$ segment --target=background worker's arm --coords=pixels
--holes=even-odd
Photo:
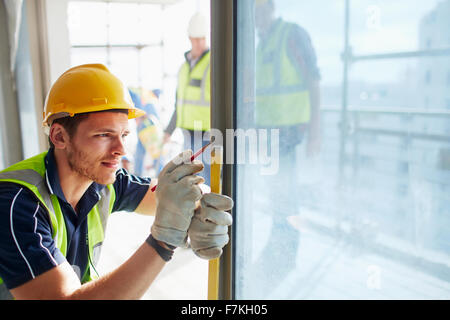
[[[74,271],[67,261],[64,262],[18,287],[10,290],[15,299],[136,299],[142,296],[165,265],[165,262],[152,246],[145,242],[139,248],[128,260],[116,269],[98,279],[82,285]],[[199,200],[202,195],[198,183],[204,182],[204,178],[193,175],[204,167],[200,162],[186,163],[185,159],[189,159],[193,152],[189,151],[180,154],[181,161],[175,159],[168,163],[160,173],[158,187],[155,193],[158,205],[154,222],[151,229],[152,236],[163,247],[167,249],[169,244],[176,246],[184,246],[187,238],[187,233],[195,208],[195,202]]]
[[[170,120],[164,132],[163,142],[164,144],[169,142],[171,136],[175,130],[176,128],[177,116],[177,112],[176,108],[177,102],[175,102],[175,108],[173,112]]]

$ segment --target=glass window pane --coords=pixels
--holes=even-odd
[[[127,87],[140,87],[139,70],[139,51],[135,48],[111,48],[111,63],[110,68],[111,72],[115,74]]]
[[[281,0],[237,1],[236,78],[236,128],[236,160],[235,275],[235,298],[240,299],[450,299],[450,123],[449,88],[450,49],[437,56],[401,56],[351,61],[343,57],[345,33],[350,34],[349,45],[357,53],[381,53],[424,49],[422,38],[440,36],[439,48],[449,48],[449,28],[443,26],[450,18],[449,2],[397,1],[377,1],[380,12],[380,31],[363,27],[374,10],[369,2],[323,0],[311,2]],[[349,6],[350,29],[345,31],[346,2]],[[380,41],[375,32],[393,35]],[[404,15],[404,11],[414,7],[412,15]],[[405,37],[394,44],[391,38]]]
[[[162,48],[158,46],[150,46],[141,50],[140,57],[141,65],[139,69],[141,82],[143,87],[150,89],[162,89],[163,73],[163,65]]]
[[[379,107],[404,108],[441,109],[448,109],[449,85],[447,79],[450,68],[450,55],[448,56],[435,56],[415,58],[371,60],[358,62],[351,66],[349,74],[349,94],[348,99],[350,106]]]
[[[162,34],[165,26],[163,18],[163,11],[161,5],[141,4],[138,6],[139,22],[138,37],[138,41],[143,44],[156,44],[161,42],[162,38]]]
[[[75,66],[83,64],[92,63],[101,63],[107,65],[107,47],[77,48],[73,48],[72,46],[71,51],[71,66]]]
[[[195,12],[196,5],[193,0],[181,1],[177,6],[170,6],[166,7],[163,13],[164,25],[162,29],[164,45],[164,53],[165,61],[170,61],[171,63],[166,62],[164,66],[168,74],[173,75],[177,74],[181,65],[185,62],[184,53],[191,49],[191,45],[187,33],[188,21]],[[169,24],[170,21],[176,21],[176,24]],[[204,12],[208,12],[208,8],[204,8]],[[209,2],[203,2],[203,4],[208,4]]]
[[[118,3],[109,3],[108,10],[109,32],[109,38],[111,44],[139,44],[139,29],[140,15],[138,10],[139,8],[138,4]]]
[[[99,2],[82,2],[70,1],[68,4],[68,24],[70,41],[71,45],[92,45],[107,44],[107,4]]]
[[[351,2],[350,37],[355,53],[362,54],[384,52],[409,51],[421,49],[432,49],[450,45],[450,40],[446,31],[448,28],[448,20],[449,4],[438,0],[426,1],[416,1],[400,0],[394,1],[384,0],[378,1],[363,0]],[[407,10],[408,14],[404,14]]]
[[[160,103],[162,111],[161,114],[161,118],[163,123],[169,123],[170,119],[175,108],[175,94],[177,86],[178,79],[175,77],[165,77],[163,83],[163,89],[160,96]]]

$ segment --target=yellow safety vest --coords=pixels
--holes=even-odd
[[[278,20],[272,31],[268,38],[262,39],[257,48],[256,55],[256,92],[255,121],[258,126],[266,126],[270,127],[294,125],[309,122],[310,118],[310,97],[300,70],[291,60],[288,55],[288,46],[287,42],[290,31],[296,25]]]
[[[47,151],[31,158],[19,162],[0,172],[0,183],[5,182],[10,182],[22,185],[34,193],[48,213],[50,218],[52,230],[52,236],[56,243],[57,247],[65,257],[67,253],[67,234],[64,217],[56,195],[49,193],[46,186],[45,177],[45,171],[46,171],[44,159],[47,153]],[[115,200],[115,191],[113,185],[107,185],[100,193],[101,198],[97,204],[92,208],[87,217],[88,227],[88,233],[87,238],[89,251],[88,266],[83,274],[81,282],[84,283],[96,278],[98,276],[95,270],[95,264],[98,262],[106,228],[107,220],[112,211]],[[0,277],[0,297],[6,294],[8,290]]]
[[[176,126],[186,129],[193,130],[210,131],[210,53],[208,50],[200,59],[195,66],[191,69],[189,63],[185,62],[180,69],[178,75],[177,104],[176,108],[177,116]],[[198,126],[194,126],[196,121]]]

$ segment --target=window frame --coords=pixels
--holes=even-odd
[[[236,83],[235,78],[235,63],[236,50],[235,39],[236,13],[234,9],[236,6],[236,0],[232,1],[211,1],[211,42],[211,127],[217,129],[225,136],[226,129],[231,129],[235,128],[236,104],[235,87]],[[229,230],[230,241],[228,245],[223,249],[223,253],[219,260],[218,270],[211,267],[214,262],[210,262],[210,269],[208,288],[208,297],[216,297],[220,300],[227,300],[234,299],[234,270],[233,266],[234,256],[233,244],[235,240],[234,226],[236,221],[235,207],[232,211],[234,224]],[[236,181],[235,176],[235,169],[232,164],[228,164],[224,162],[222,169],[222,193],[231,197],[235,200],[234,190]],[[224,144],[223,152],[224,158],[227,153],[227,144]],[[212,281],[217,281],[217,283],[212,283]]]

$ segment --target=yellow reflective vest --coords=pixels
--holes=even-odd
[[[52,232],[52,236],[56,243],[57,247],[65,257],[67,253],[67,234],[64,217],[56,195],[49,193],[46,186],[45,177],[45,171],[46,171],[44,159],[47,153],[47,151],[31,158],[19,162],[0,172],[0,183],[5,182],[10,182],[18,184],[30,190],[37,198],[47,211],[51,222]],[[88,232],[87,239],[89,251],[88,266],[83,275],[81,282],[84,283],[89,281],[98,277],[95,266],[99,258],[106,228],[107,219],[112,211],[115,200],[115,191],[113,185],[107,185],[100,193],[101,198],[97,204],[92,208],[87,217],[88,225]],[[0,292],[7,290],[1,278],[0,279]]]
[[[177,103],[176,109],[177,115],[176,126],[182,128],[191,130],[210,131],[210,51],[207,51],[192,69],[187,61],[181,67],[178,74]]]
[[[280,19],[275,24],[267,38],[261,39],[256,51],[256,92],[255,121],[258,126],[266,126],[271,127],[295,125],[309,122],[310,118],[310,97],[301,71],[291,60],[288,55],[288,37],[290,32],[295,26],[294,24],[285,22]]]

